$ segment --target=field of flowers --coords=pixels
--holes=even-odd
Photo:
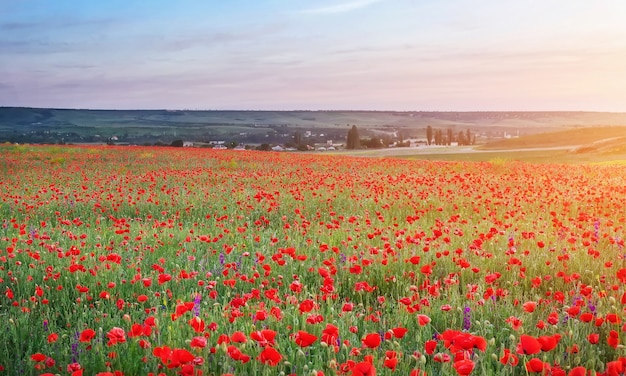
[[[623,166],[537,165],[497,161],[482,163],[412,161],[299,154],[166,148],[1,146],[0,157],[0,375],[450,375],[623,375],[626,369],[626,246],[626,172]]]

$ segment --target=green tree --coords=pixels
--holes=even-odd
[[[433,140],[433,129],[429,124],[426,129],[426,133],[427,143],[429,145],[431,145]]]
[[[462,131],[460,131],[457,137],[458,145],[462,146],[463,145],[468,145],[468,143],[466,139],[465,133]]]
[[[302,139],[302,136],[300,131],[298,129],[294,134],[294,143],[296,147],[300,147]]]
[[[437,145],[442,145],[443,143],[443,135],[441,130],[440,129],[436,129],[434,133],[434,144]]]
[[[347,149],[356,149],[360,148],[360,141],[357,128],[354,124],[351,129],[348,132],[346,146]]]

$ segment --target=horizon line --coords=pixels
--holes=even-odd
[[[14,108],[17,109],[62,110],[79,111],[163,111],[180,112],[184,111],[193,112],[384,112],[407,113],[509,113],[603,113],[626,114],[626,111],[618,111],[580,110],[392,110],[370,109],[209,109],[175,108],[136,108],[132,109],[110,108],[48,107],[0,105],[0,109]]]

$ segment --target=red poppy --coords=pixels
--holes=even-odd
[[[243,332],[239,331],[237,331],[233,333],[230,338],[232,342],[237,343],[244,343],[247,341],[247,337],[246,336]]]
[[[520,341],[517,347],[517,354],[531,355],[539,353],[541,351],[542,347],[540,343],[536,338],[523,334],[520,337]]]
[[[376,370],[372,363],[367,361],[363,361],[363,362],[356,363],[352,369],[352,373],[351,376],[376,376]]]
[[[463,360],[456,361],[453,365],[458,375],[462,376],[466,376],[470,374],[473,370],[475,365],[471,360],[467,359],[461,359]]]
[[[271,366],[275,366],[279,363],[282,358],[282,356],[278,351],[271,347],[265,347],[261,353],[259,354],[258,359],[261,363],[267,364]]]
[[[581,366],[579,366],[572,369],[568,372],[567,376],[585,376],[587,375],[587,371],[585,367]]]
[[[526,302],[522,305],[525,312],[532,313],[536,309],[537,305],[537,303],[533,301],[529,301],[527,302]]]
[[[425,350],[426,354],[431,355],[433,354],[436,349],[438,342],[434,340],[427,340],[425,343]]]
[[[403,338],[404,336],[408,331],[408,329],[401,327],[397,327],[399,328],[395,328],[391,329],[393,333],[394,337],[395,337],[399,339]]]
[[[390,370],[395,371],[398,361],[397,353],[394,351],[386,351],[384,360],[383,365],[387,368],[392,369]]]
[[[32,360],[36,362],[41,362],[45,360],[46,358],[46,356],[44,354],[40,353],[36,353],[32,355],[31,356],[31,360]]]
[[[84,329],[80,334],[79,341],[82,342],[89,342],[95,337],[96,333],[94,330],[90,329]]]
[[[118,327],[114,327],[106,335],[109,340],[107,343],[107,346],[111,346],[119,343],[123,343],[126,342],[126,335],[123,329]]]
[[[500,358],[500,362],[505,365],[517,366],[515,365],[517,365],[519,361],[518,357],[507,348],[506,349],[505,347],[503,356]]]
[[[170,363],[168,367],[174,368],[173,366],[177,367],[183,364],[192,362],[196,357],[186,349],[174,349],[170,356]]]
[[[590,344],[597,344],[599,341],[599,337],[600,337],[598,333],[592,333],[588,335],[587,338]]]
[[[295,337],[295,343],[302,347],[307,347],[311,345],[316,341],[317,341],[318,337],[305,331],[299,330]]]
[[[202,348],[206,347],[207,343],[207,341],[206,337],[193,337],[190,343],[190,347],[194,348]]]
[[[579,316],[579,320],[580,320],[583,322],[587,323],[592,321],[594,317],[592,313],[588,312],[585,312]]]
[[[309,299],[302,301],[299,306],[299,310],[301,314],[309,312],[313,310],[315,306],[315,304],[312,299]]]
[[[607,343],[612,347],[615,349],[616,349],[620,342],[619,333],[614,330],[611,330],[607,339]]]
[[[547,352],[553,350],[558,344],[560,340],[561,337],[558,333],[551,336],[541,336],[537,338],[537,340],[541,345],[541,350],[545,352]]]
[[[381,337],[380,334],[376,333],[370,333],[365,336],[362,342],[365,347],[372,348],[376,348],[380,345],[381,341]]]
[[[199,333],[204,332],[205,328],[205,324],[203,320],[197,316],[195,316],[187,322],[193,328],[194,332]]]
[[[525,367],[528,373],[529,372],[533,372],[538,373],[543,371],[545,366],[544,362],[537,358],[533,358],[526,362]]]
[[[615,360],[617,361],[612,361],[607,363],[606,366],[606,375],[611,376],[618,376],[623,375],[624,369],[624,363],[619,360]]]
[[[424,326],[431,322],[431,320],[429,316],[423,314],[419,314],[417,315],[418,323],[420,326]]]
[[[332,324],[327,324],[326,328],[322,331],[321,342],[325,343],[328,345],[336,345],[337,340],[339,336],[339,329],[335,326]]]
[[[617,314],[613,313],[610,313],[606,315],[606,321],[607,321],[612,324],[620,324],[621,320],[619,316]]]
[[[271,346],[275,344],[274,339],[277,333],[275,331],[267,329],[266,329],[259,331],[255,331],[250,334],[250,337],[254,340],[261,346],[265,347],[266,346]]]

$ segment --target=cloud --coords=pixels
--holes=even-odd
[[[36,21],[4,22],[0,22],[0,30],[7,31],[26,31],[39,32],[69,28],[92,27],[99,28],[112,26],[119,21],[113,18],[93,19],[63,18],[65,19],[44,19]]]
[[[339,4],[324,7],[304,9],[300,11],[300,13],[309,14],[331,14],[342,13],[351,11],[366,7],[372,4],[382,1],[383,0],[358,0]]]

